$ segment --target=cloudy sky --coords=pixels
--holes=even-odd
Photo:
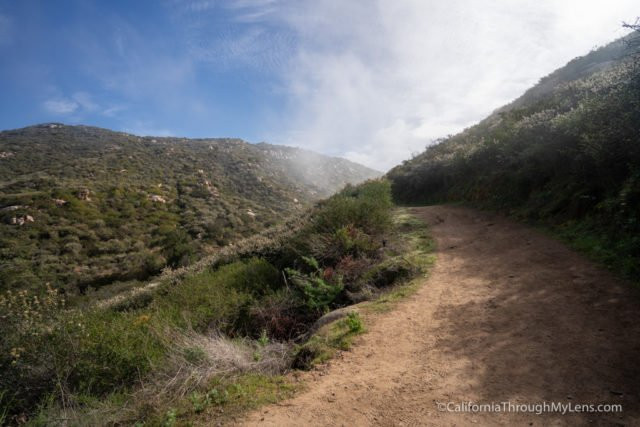
[[[248,140],[294,145],[348,158],[383,171],[416,153],[437,138],[460,131],[516,97],[542,77],[572,59],[625,34],[620,22],[633,21],[640,13],[637,0],[153,0],[145,1],[99,0],[0,0],[0,129],[16,128],[42,122],[84,123],[138,134],[201,137],[235,136]]]

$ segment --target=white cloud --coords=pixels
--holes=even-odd
[[[217,68],[226,70],[248,66],[263,72],[281,69],[289,58],[293,41],[291,35],[269,28],[255,25],[242,32],[237,32],[231,29],[225,30],[217,30],[215,34],[211,34],[204,30],[195,31],[188,39],[188,50],[191,58]]]
[[[182,31],[181,36],[186,47],[185,52],[189,60],[198,64],[204,64],[209,68],[226,71],[248,67],[266,72],[282,69],[287,62],[293,49],[292,31],[281,24],[278,17],[282,4],[277,0],[236,0],[232,2],[209,1],[175,2],[172,11],[173,19]]]
[[[80,106],[76,101],[68,99],[51,99],[44,102],[43,105],[46,110],[51,113],[59,115],[64,115],[74,113]]]
[[[115,105],[106,108],[102,111],[102,115],[103,115],[107,117],[114,117],[118,115],[118,113],[127,109],[127,107],[123,105]]]
[[[91,114],[95,114],[106,117],[116,117],[122,111],[126,110],[127,106],[123,104],[114,104],[107,107],[102,106],[94,100],[94,96],[87,92],[83,91],[74,92],[71,96],[63,96],[59,89],[52,87],[49,89],[51,98],[43,102],[44,109],[50,113],[57,115],[62,115],[67,116],[67,119],[73,121],[81,121]]]
[[[340,1],[336,0],[320,0],[304,2],[282,1],[277,4],[278,12],[272,13],[275,4],[257,5],[253,15],[284,25],[296,34],[298,51],[280,72],[289,107],[283,117],[275,122],[269,139],[350,158],[383,170],[397,164],[435,139],[459,131],[484,117],[496,108],[517,97],[540,78],[597,45],[603,45],[624,34],[620,26],[622,20],[633,20],[640,11],[635,0],[588,1],[516,0],[508,2],[495,0],[470,1],[464,0],[431,1],[415,0]],[[269,13],[261,15],[261,8],[268,8]]]
[[[100,108],[99,105],[94,102],[91,95],[86,92],[76,92],[72,97],[79,107],[88,112],[92,112],[97,110]]]
[[[256,139],[299,146],[355,160],[384,171],[419,151],[436,139],[460,131],[521,94],[542,77],[573,58],[622,35],[621,20],[633,21],[639,13],[636,0],[510,0],[237,0],[229,3],[218,0],[167,0],[175,26],[178,50],[159,39],[151,42],[140,28],[116,17],[111,19],[112,36],[98,37],[89,29],[73,38],[84,72],[96,79],[111,98],[96,97],[99,92],[50,92],[43,106],[48,112],[81,120],[91,114],[117,118],[133,133],[171,135],[162,123],[132,122],[128,127],[119,113],[133,104],[128,113],[137,114],[148,105],[167,111],[207,120],[224,108],[222,95],[219,106],[200,94],[200,78],[226,78],[216,72],[251,69],[246,84],[260,87],[260,96],[271,89],[271,98],[256,100],[257,104],[274,100],[273,110],[259,117],[247,117],[256,130]],[[266,89],[261,86],[275,78],[279,83]],[[251,81],[254,72],[260,76],[256,82]],[[0,44],[2,37],[2,18],[0,14]]]
[[[217,5],[219,1],[213,0],[198,0],[194,1],[190,1],[185,4],[186,8],[191,11],[199,12],[211,9]]]

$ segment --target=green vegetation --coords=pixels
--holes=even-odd
[[[326,311],[339,294],[344,290],[340,275],[335,283],[327,283],[323,277],[323,271],[319,266],[318,262],[313,258],[303,257],[302,259],[312,271],[308,274],[304,274],[297,270],[289,268],[285,269],[290,281],[295,285],[297,290],[301,293],[304,304],[310,309],[316,311]]]
[[[396,230],[395,235],[402,238],[405,246],[403,250],[393,258],[412,265],[413,273],[410,277],[364,305],[364,311],[376,313],[390,311],[397,303],[418,290],[428,276],[435,261],[435,242],[429,234],[427,225],[404,210],[399,208],[393,222]]]
[[[359,283],[379,284],[374,278],[378,276],[380,271],[396,272],[392,279],[388,279],[377,292],[369,292],[367,301],[348,309],[344,315],[337,315],[338,319],[329,321],[318,328],[309,339],[297,348],[294,363],[297,368],[308,369],[333,357],[336,351],[349,349],[355,337],[365,331],[366,318],[370,315],[391,310],[395,304],[416,291],[423,284],[435,260],[435,244],[429,235],[427,225],[410,214],[404,209],[396,209],[393,218],[393,233],[388,233],[389,241],[386,246],[386,255],[383,260],[369,267],[359,278]]]
[[[199,139],[142,137],[90,127],[48,124],[0,132],[0,152],[6,153],[0,160],[0,290],[30,289],[44,292],[46,282],[70,295],[95,292],[92,297],[110,296],[107,287],[122,290],[159,273],[164,267],[179,268],[276,224],[284,217],[302,214],[312,201],[333,193],[349,182],[357,183],[377,175],[374,171],[347,161],[328,157],[294,148],[260,144],[254,145],[235,139]]]
[[[292,396],[298,387],[288,382],[284,377],[280,376],[253,374],[247,374],[231,379],[218,378],[208,385],[208,389],[201,392],[193,392],[185,399],[181,400],[163,414],[159,414],[147,420],[146,425],[166,425],[164,426],[191,424],[204,425],[210,425],[212,419],[229,418],[266,404],[273,403]]]
[[[348,313],[346,317],[331,323],[323,327],[319,330],[307,341],[297,349],[294,367],[301,369],[309,369],[314,366],[325,362],[333,357],[338,350],[348,350],[351,346],[354,338],[365,331],[362,319],[357,312],[352,311]]]
[[[405,266],[404,255],[411,260],[408,234],[395,236],[399,230],[408,230],[406,221],[393,221],[389,182],[380,180],[349,187],[312,209],[285,232],[278,227],[189,266],[162,275],[154,285],[128,299],[104,300],[98,304],[70,305],[63,294],[49,285],[44,295],[26,290],[6,291],[0,298],[3,340],[0,344],[0,412],[9,420],[29,419],[36,424],[49,424],[58,418],[132,424],[138,421],[168,425],[234,411],[287,396],[293,387],[278,376],[298,359],[300,346],[311,348],[317,335],[306,345],[304,339],[314,322],[328,311],[380,295],[389,286],[408,277],[405,270],[417,271],[418,266]],[[332,335],[325,340],[330,347],[347,348],[352,337],[364,331],[363,319],[354,312],[330,327]]]
[[[527,221],[547,227],[621,274],[636,280],[640,277],[640,67],[627,48],[639,36],[634,33],[625,40],[620,40],[575,60],[541,80],[537,85],[511,104],[500,109],[477,125],[427,148],[425,152],[388,172],[396,201],[408,204],[462,201],[481,207],[503,211]]]

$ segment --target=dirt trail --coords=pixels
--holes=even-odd
[[[437,426],[492,425],[640,425],[640,330],[638,293],[557,242],[531,229],[494,215],[457,207],[435,206],[411,209],[430,224],[439,249],[434,270],[421,290],[389,313],[378,316],[352,349],[320,370],[301,374],[308,390],[287,401],[259,409],[242,422],[247,425],[299,426],[320,425],[433,425]],[[463,401],[529,403],[552,401],[567,403],[619,403],[623,405],[623,414],[595,414],[451,413],[438,411],[437,402],[459,402]]]

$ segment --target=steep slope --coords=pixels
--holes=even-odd
[[[477,125],[426,149],[423,153],[389,172],[396,200],[406,203],[445,201],[469,201],[481,206],[502,210],[529,220],[552,226],[575,244],[616,269],[633,277],[640,277],[640,198],[640,73],[636,57],[627,48],[626,40],[619,40],[570,63],[546,77],[516,101],[500,109]],[[637,33],[629,38],[637,40]]]
[[[253,145],[238,139],[199,139],[143,137],[93,127],[45,124],[0,133],[0,288],[40,287],[46,282],[72,290],[100,286],[120,280],[143,279],[165,267],[183,265],[236,239],[256,232],[302,210],[312,201],[332,193],[348,182],[356,183],[379,175],[374,171],[359,165],[294,148],[263,144]],[[299,167],[304,159],[306,167]]]

